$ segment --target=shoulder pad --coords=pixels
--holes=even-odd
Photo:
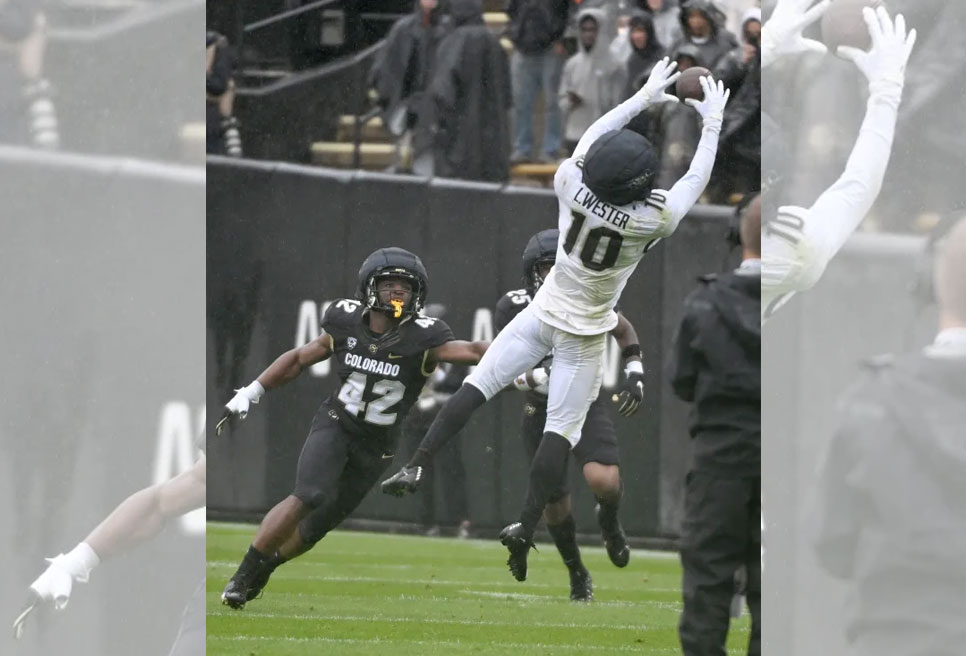
[[[356,319],[364,308],[362,302],[355,299],[342,298],[334,300],[328,307],[325,312],[322,319],[322,327],[328,331],[330,331],[332,327],[346,325]]]
[[[499,302],[505,302],[514,305],[519,305],[524,306],[530,303],[532,299],[530,299],[529,294],[526,289],[509,290],[500,300]]]
[[[660,190],[652,190],[644,202],[646,206],[650,207],[660,212],[663,212],[665,208],[667,199],[667,192]]]
[[[413,319],[412,323],[417,332],[418,339],[422,348],[425,350],[455,339],[452,330],[443,320],[420,315]]]

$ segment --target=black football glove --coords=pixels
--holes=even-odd
[[[627,377],[620,389],[619,394],[615,394],[614,401],[618,403],[618,413],[623,416],[628,417],[634,414],[639,408],[643,401],[643,382],[644,378],[643,374],[636,372],[632,372]]]
[[[383,493],[399,497],[407,493],[413,493],[417,491],[422,483],[423,475],[423,468],[419,466],[404,466],[401,470],[388,479],[382,482],[381,487]]]

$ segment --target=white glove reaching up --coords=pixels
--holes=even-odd
[[[216,435],[220,436],[223,431],[226,424],[232,419],[236,417],[243,420],[247,417],[251,404],[257,404],[265,391],[264,387],[260,384],[258,380],[254,380],[250,385],[237,390],[235,395],[225,406],[225,410],[216,425]]]
[[[91,570],[99,564],[99,557],[88,544],[82,542],[70,552],[47,559],[49,566],[29,587],[27,600],[13,625],[15,639],[20,639],[23,633],[26,619],[39,603],[52,602],[56,610],[61,610],[66,607],[69,601],[74,581],[83,583],[88,581]]]
[[[703,101],[691,98],[686,99],[686,103],[695,108],[702,117],[706,126],[710,122],[717,122],[719,128],[723,118],[723,110],[730,96],[730,89],[725,89],[722,81],[715,82],[711,76],[707,75],[698,79],[704,93]]]
[[[876,11],[866,6],[863,10],[863,15],[871,36],[871,47],[867,53],[853,47],[840,46],[837,51],[838,56],[853,61],[868,80],[871,92],[880,83],[894,83],[901,88],[904,83],[905,68],[916,39],[916,30],[912,29],[907,35],[905,21],[902,14],[898,14],[893,22],[885,8],[879,7]]]
[[[644,98],[647,104],[663,102],[677,102],[678,98],[665,92],[668,88],[676,82],[681,73],[675,71],[678,63],[670,61],[669,57],[665,57],[655,64],[646,82],[638,93]]]
[[[763,68],[769,66],[781,56],[806,52],[824,54],[827,50],[825,45],[815,40],[803,38],[802,34],[803,29],[821,17],[831,4],[830,0],[822,0],[813,6],[814,0],[779,0],[769,20],[762,28],[761,43],[761,64]]]

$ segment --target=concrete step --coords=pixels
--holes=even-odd
[[[509,22],[509,17],[504,11],[498,11],[494,12],[485,12],[483,16],[485,24],[493,31],[501,32],[505,29]]]
[[[311,145],[311,159],[314,164],[336,168],[353,168],[353,143],[316,142]],[[368,170],[384,170],[394,164],[396,146],[393,144],[363,143],[360,146],[360,168]],[[406,168],[411,167],[412,157],[411,149],[404,148],[402,152],[402,166]]]
[[[392,135],[386,130],[381,117],[376,116],[362,126],[361,135],[361,141],[372,143],[393,143]],[[352,143],[354,140],[356,116],[352,115],[341,115],[339,119],[337,131],[337,141],[341,142]]]

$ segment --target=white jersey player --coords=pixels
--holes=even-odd
[[[641,135],[621,128],[651,103],[677,100],[665,91],[676,80],[675,65],[666,58],[656,64],[645,86],[634,96],[598,119],[580,139],[573,157],[561,164],[554,181],[559,203],[559,240],[555,266],[531,303],[499,333],[473,373],[439,413],[409,464],[383,484],[383,492],[394,494],[416,491],[421,481],[423,468],[437,449],[463,427],[473,411],[553,352],[554,362],[549,381],[545,432],[531,465],[529,493],[519,521],[504,528],[500,538],[510,551],[509,567],[518,581],[526,578],[526,561],[534,529],[550,496],[563,481],[570,449],[579,442],[587,411],[599,392],[606,335],[618,322],[614,309],[628,278],[649,248],[659,239],[670,235],[704,190],[714,163],[723,112],[729,94],[721,83],[702,77],[703,101],[687,100],[703,118],[702,136],[687,174],[668,191],[650,189],[659,164],[655,148]]]
[[[869,81],[869,97],[865,116],[856,142],[843,173],[809,208],[787,206],[779,207],[777,217],[766,217],[762,248],[762,322],[766,320],[795,293],[809,289],[818,282],[828,263],[841,248],[866,215],[880,191],[891,151],[898,109],[903,88],[905,67],[916,38],[916,30],[907,33],[903,16],[898,14],[893,22],[884,8],[866,8],[862,11],[872,39],[869,53],[848,47],[839,47],[838,55],[853,61]],[[803,13],[812,0],[785,0],[776,7],[775,13],[763,30],[763,65],[771,64],[781,52],[824,51],[824,46],[801,38],[801,29],[822,14],[828,3],[824,2]]]

